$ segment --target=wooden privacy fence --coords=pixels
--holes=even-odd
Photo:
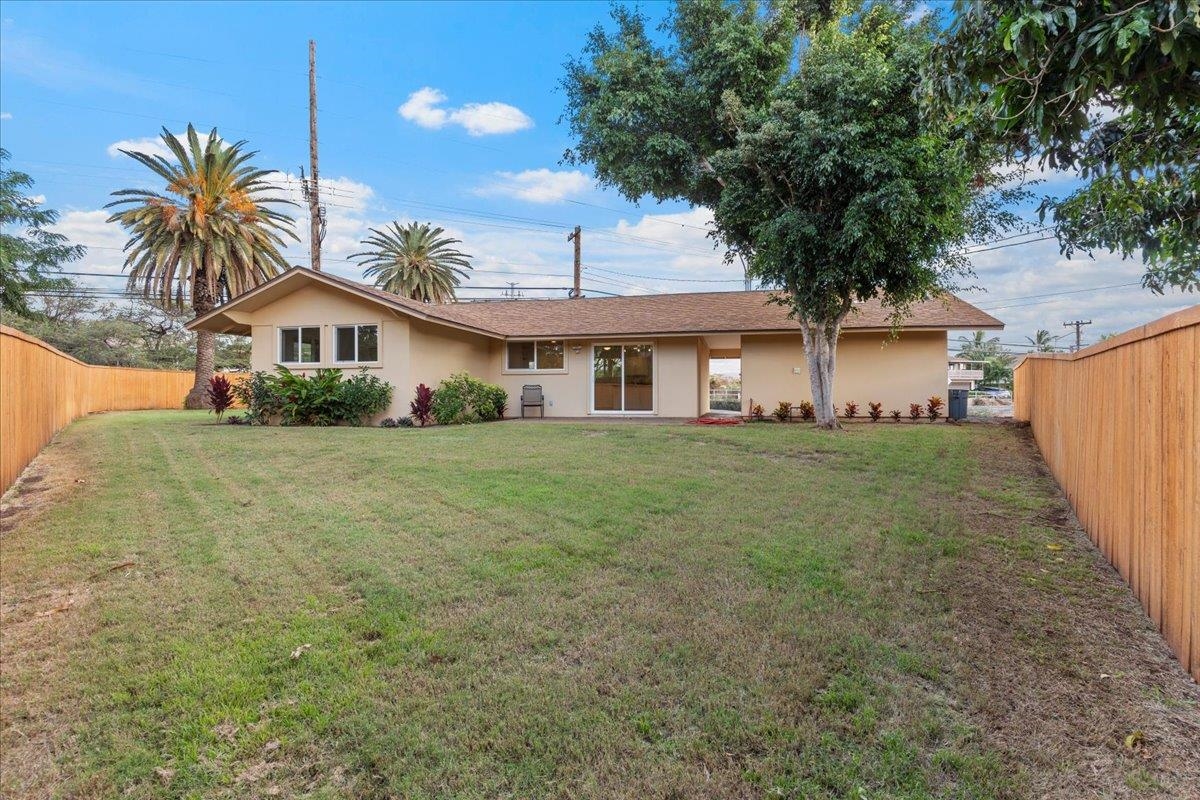
[[[192,372],[96,366],[86,364],[57,350],[45,342],[0,324],[0,491],[6,490],[45,444],[60,430],[76,418],[93,412],[116,410],[180,408],[195,379]]]
[[[1030,355],[1014,372],[1014,416],[1031,423],[1033,434],[1047,463],[1093,541],[1125,579],[1186,669],[1200,682],[1200,404],[1200,304],[1070,355]]]

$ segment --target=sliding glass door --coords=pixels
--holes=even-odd
[[[598,345],[593,348],[593,367],[592,408],[594,412],[623,413],[651,413],[654,409],[654,346],[649,344],[629,345]]]

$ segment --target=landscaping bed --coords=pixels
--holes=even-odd
[[[449,426],[430,429],[233,427],[213,425],[203,412],[135,412],[86,417],[57,437],[5,501],[0,581],[3,658],[0,793],[7,797],[629,797],[979,798],[1182,797],[1200,784],[1200,696],[1119,579],[1080,532],[1024,429],[1009,426],[857,425],[837,434],[801,426],[622,426],[598,424]]]

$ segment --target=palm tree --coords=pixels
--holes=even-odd
[[[425,223],[413,222],[403,226],[394,221],[390,227],[383,230],[370,229],[371,235],[362,243],[368,250],[350,255],[364,267],[364,276],[375,280],[376,286],[390,292],[427,303],[442,303],[455,301],[455,289],[471,268],[470,256],[451,247],[462,240],[443,236],[445,229]]]
[[[1052,336],[1048,330],[1040,329],[1036,331],[1034,337],[1025,337],[1033,348],[1035,352],[1055,352],[1059,349],[1053,343],[1064,337],[1060,336]]]
[[[243,151],[244,141],[227,144],[212,129],[202,146],[194,127],[188,124],[186,148],[165,126],[161,138],[175,160],[158,155],[121,150],[166,182],[165,193],[140,189],[125,189],[112,193],[117,199],[105,208],[121,207],[107,221],[120,223],[131,236],[125,247],[125,266],[130,269],[127,288],[170,308],[182,308],[188,301],[195,315],[205,314],[216,306],[270,279],[289,266],[280,251],[285,235],[297,240],[291,218],[267,205],[292,202],[263,195],[275,188],[266,180],[269,171],[256,169],[247,163],[258,153]],[[195,383],[184,404],[189,408],[207,407],[207,387],[214,368],[215,333],[198,331]]]
[[[957,357],[983,361],[1001,351],[1000,341],[998,337],[988,338],[985,331],[975,331],[971,337],[961,335],[957,338],[960,344]]]

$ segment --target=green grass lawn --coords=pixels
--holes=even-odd
[[[832,436],[795,424],[706,429],[673,425],[508,423],[430,430],[248,428],[212,425],[203,413],[144,412],[97,416],[77,422],[48,449],[12,502],[3,537],[3,783],[5,796],[152,797],[266,796],[459,798],[622,797],[970,798],[1097,795],[1178,796],[1200,773],[1200,744],[1178,734],[1200,730],[1194,692],[1126,591],[1074,528],[1025,431],[998,426],[860,425]],[[1134,729],[1144,734],[1132,749],[1122,743]]]

